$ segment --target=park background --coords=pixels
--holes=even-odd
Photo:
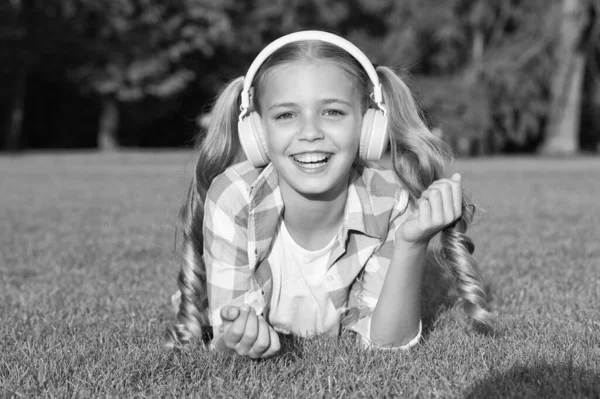
[[[444,138],[459,155],[482,155],[504,153],[529,153],[572,154],[580,152],[598,152],[600,138],[600,2],[596,0],[452,0],[448,1],[422,0],[219,0],[4,0],[0,8],[0,150],[95,148],[108,151],[119,147],[189,147],[202,128],[213,98],[225,82],[244,74],[252,59],[267,43],[284,34],[303,29],[321,29],[340,34],[357,44],[375,63],[397,67],[419,99],[430,127]]]
[[[600,94],[599,57],[599,0],[220,0],[0,0],[0,191],[0,397],[168,397],[285,398],[342,397],[600,398],[600,159],[598,155]],[[214,94],[230,79],[241,75],[264,44],[283,34],[307,28],[337,32],[355,42],[374,62],[396,66],[414,90],[434,133],[442,136],[459,155],[445,173],[462,172],[464,186],[478,208],[469,232],[497,326],[495,335],[474,334],[455,307],[456,293],[440,267],[428,262],[424,275],[422,302],[423,340],[409,353],[364,351],[349,333],[337,338],[285,339],[283,351],[274,359],[259,361],[206,351],[197,345],[182,351],[164,348],[165,329],[176,317],[168,299],[177,288],[181,238],[176,219],[195,168],[194,136],[201,131]]]

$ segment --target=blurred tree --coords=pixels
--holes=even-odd
[[[68,87],[64,98],[71,102],[76,94],[93,99],[93,117],[73,114],[76,107],[65,106],[60,109],[76,121],[69,128],[57,119],[49,135],[64,137],[80,123],[98,130],[97,141],[100,148],[113,148],[118,145],[167,144],[165,140],[149,139],[167,131],[175,133],[184,108],[192,120],[201,110],[201,104],[217,92],[225,81],[243,74],[253,58],[268,42],[286,33],[303,29],[322,29],[343,35],[363,49],[374,62],[410,70],[414,76],[406,79],[415,88],[432,126],[441,128],[446,139],[462,152],[477,153],[489,151],[532,150],[541,142],[550,117],[559,113],[549,111],[552,89],[552,76],[558,76],[557,6],[567,0],[406,0],[222,0],[173,0],[166,2],[155,0],[6,0],[0,3],[0,79],[5,90],[0,94],[0,125],[3,129],[3,145],[17,146],[24,141],[19,138],[28,107],[54,112],[45,102],[54,100],[47,88]],[[598,40],[581,40],[580,53],[584,44],[600,58]],[[38,141],[45,126],[36,121],[36,135],[30,135],[25,122],[26,136]],[[600,96],[591,92],[597,79],[591,79],[585,95],[591,101]],[[580,32],[583,37],[599,37],[595,28]],[[43,141],[49,145],[60,146],[63,139]],[[597,0],[576,0],[599,8]],[[171,145],[182,141],[174,138]]]
[[[162,113],[170,109],[165,103],[182,94],[193,81],[209,76],[215,72],[197,67],[203,64],[193,59],[208,60],[213,56],[216,47],[230,44],[232,40],[232,28],[226,11],[230,1],[190,0],[173,0],[167,3],[157,0],[70,0],[70,4],[83,32],[93,23],[96,28],[92,41],[98,50],[94,62],[85,63],[71,74],[72,79],[87,90],[91,90],[102,98],[102,111],[100,117],[98,144],[101,149],[110,150],[118,145],[119,114],[120,104],[139,102],[151,97],[162,101]],[[152,116],[160,115],[160,108]]]
[[[65,71],[85,61],[90,53],[85,41],[85,36],[78,35],[73,24],[66,18],[64,13],[65,3],[58,0],[11,0],[0,5],[0,18],[7,23],[0,26],[0,39],[2,43],[0,47],[0,55],[8,60],[3,65],[3,73],[11,99],[7,107],[9,116],[4,131],[4,147],[14,149],[26,144],[21,136],[26,118],[27,96],[37,90],[28,83],[35,76],[42,76],[49,82],[64,82]]]
[[[541,140],[547,112],[548,96],[548,84],[552,68],[550,53],[552,42],[552,6],[557,0],[530,0],[526,2],[518,0],[496,0],[488,2],[482,2],[475,0],[458,0],[456,11],[465,25],[466,33],[473,41],[471,62],[466,65],[463,71],[467,84],[473,87],[482,86],[487,93],[487,98],[490,105],[490,116],[487,142],[491,151],[530,151],[536,147]]]
[[[0,61],[1,69],[0,79],[3,83],[3,103],[8,104],[4,107],[6,115],[0,115],[0,122],[4,120],[2,125],[4,147],[10,151],[17,150],[20,146],[23,121],[27,74],[29,67],[28,53],[25,51],[26,47],[27,29],[26,8],[30,7],[29,2],[18,0],[12,0],[0,3],[0,42],[4,45],[0,46]]]
[[[545,140],[539,151],[545,154],[560,154],[564,155],[573,154],[579,151],[579,133],[581,117],[581,105],[586,58],[588,52],[590,35],[593,30],[593,26],[597,24],[596,13],[592,0],[563,0],[558,24],[560,27],[554,51],[556,65],[551,84],[551,99]]]
[[[190,0],[173,0],[167,3],[156,0],[12,0],[0,3],[0,57],[9,61],[3,64],[1,79],[9,83],[11,99],[4,101],[7,115],[4,132],[4,148],[16,148],[21,141],[20,135],[24,118],[28,81],[33,73],[51,82],[60,81],[62,86],[69,84],[84,95],[91,95],[101,99],[102,109],[99,118],[98,146],[107,150],[118,145],[119,111],[123,104],[138,103],[154,98],[157,105],[144,117],[149,121],[174,110],[177,105],[177,98],[194,83],[212,88],[211,77],[218,76],[220,71],[209,62],[219,46],[227,46],[232,43],[233,31],[226,10],[234,1]]]

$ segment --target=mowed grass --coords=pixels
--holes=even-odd
[[[548,159],[526,158],[465,159],[456,161],[449,169],[463,172],[464,184],[481,209],[471,233],[499,323],[498,334],[492,338],[475,334],[465,328],[458,313],[451,309],[451,290],[437,268],[427,269],[423,302],[424,340],[410,353],[363,351],[348,333],[339,339],[323,337],[307,340],[287,339],[281,354],[272,360],[258,361],[205,351],[198,347],[182,352],[166,349],[163,344],[165,326],[174,319],[168,298],[176,289],[175,280],[180,260],[174,245],[176,215],[195,164],[193,152],[124,152],[108,155],[89,153],[36,154],[0,157],[0,397],[63,397],[68,396],[153,397],[174,396],[246,398],[250,397],[600,397],[600,158]]]

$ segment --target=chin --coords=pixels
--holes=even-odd
[[[348,180],[349,171],[352,166],[352,160],[348,160],[340,158],[330,160],[324,167],[311,169],[301,167],[288,157],[282,157],[273,163],[280,176],[293,190],[304,196],[335,196],[343,185]]]
[[[333,194],[334,189],[337,185],[331,184],[316,183],[314,184],[305,184],[309,182],[305,182],[305,183],[299,186],[293,187],[296,191],[303,195],[307,197],[324,196],[324,198],[328,194]]]
[[[322,173],[312,174],[307,174],[296,170],[293,176],[295,182],[297,182],[291,186],[299,193],[306,196],[322,196],[326,197],[331,196],[336,196],[344,188],[348,178],[348,173],[338,168],[333,168]]]

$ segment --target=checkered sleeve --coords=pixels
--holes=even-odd
[[[362,277],[357,283],[355,289],[355,294],[360,312],[357,323],[349,328],[358,333],[364,346],[368,348],[373,348],[377,346],[370,341],[371,322],[371,318],[379,297],[392,257],[394,251],[395,235],[397,228],[408,219],[412,211],[412,207],[409,202],[409,195],[406,189],[399,188],[395,195],[394,207],[390,216],[388,232],[385,240],[381,246],[376,250],[366,263]],[[393,348],[380,348],[378,349],[406,350],[418,343],[420,336],[420,328],[419,333],[412,341],[405,345]]]
[[[247,234],[249,194],[249,189],[246,183],[236,174],[230,170],[216,177],[208,191],[205,204],[203,235],[204,239],[204,259],[207,273],[208,309],[208,315],[215,334],[222,323],[220,312],[224,306],[240,306],[246,303],[258,310],[263,308],[262,298],[253,281],[252,274],[249,264],[247,250],[248,241]]]

